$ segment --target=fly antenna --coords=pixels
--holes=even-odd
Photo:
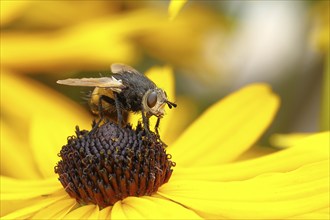
[[[167,100],[165,101],[170,109],[173,107],[176,108],[177,106],[178,105],[174,103]]]

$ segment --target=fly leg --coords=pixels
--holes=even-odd
[[[107,96],[101,95],[98,101],[98,108],[99,120],[97,122],[94,120],[92,125],[92,129],[91,131],[97,130],[95,129],[98,128],[101,122],[103,121],[104,117],[104,110],[102,105],[102,101],[109,101],[107,100],[106,99]]]
[[[114,98],[114,103],[116,108],[117,114],[117,122],[119,126],[124,126],[122,125],[123,119],[122,111],[121,109],[121,105],[118,99],[117,94],[116,92],[113,92]]]
[[[160,122],[160,118],[158,116],[157,119],[155,126],[155,130],[157,137],[159,140],[160,141],[161,141],[164,146],[167,147],[167,144],[162,141],[160,137],[158,129],[159,127]]]
[[[155,126],[155,131],[158,137],[159,137],[159,131],[158,130],[160,122],[160,118],[158,116],[157,119]]]
[[[144,129],[147,135],[151,137],[151,135],[149,127],[149,118],[143,110],[142,112],[142,119],[144,127]]]
[[[100,119],[96,122],[93,123],[92,128],[93,126],[92,130],[95,130],[105,118],[104,113],[104,109],[102,105],[102,101],[104,101],[115,107],[117,112],[117,117],[118,125],[121,126],[122,126],[123,118],[121,109],[121,105],[119,101],[116,93],[112,93],[114,94],[114,99],[108,96],[102,95],[100,96],[98,104],[98,109],[99,117]]]
[[[104,109],[102,105],[102,101],[104,101],[110,104],[111,105],[115,105],[116,107],[117,112],[118,110],[116,102],[116,99],[119,100],[116,98],[115,100],[107,96],[103,95],[101,95],[98,102],[98,107],[99,119],[96,123],[95,120],[92,125],[92,130],[90,131],[94,131],[98,126],[99,128],[100,123],[104,120],[105,116],[104,115]],[[118,118],[122,118],[121,117],[121,112],[117,113],[119,115]]]

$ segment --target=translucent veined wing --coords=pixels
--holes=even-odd
[[[115,74],[121,74],[125,72],[130,72],[132,73],[141,75],[141,73],[136,70],[132,67],[124,64],[119,63],[115,63],[111,65],[111,72]]]
[[[74,86],[79,86],[94,87],[109,88],[117,92],[121,92],[121,89],[125,88],[125,86],[122,82],[121,80],[117,80],[116,78],[112,77],[101,77],[99,78],[79,78],[81,79],[75,78],[71,78],[57,81],[58,84]]]

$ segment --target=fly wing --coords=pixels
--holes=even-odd
[[[130,72],[135,74],[142,75],[141,73],[136,70],[132,67],[124,64],[119,63],[115,63],[111,65],[111,72],[115,74],[121,74],[125,72]]]
[[[112,90],[117,92],[121,92],[124,87],[125,89],[125,85],[124,85],[121,80],[117,80],[116,78],[112,77],[102,77],[98,78],[81,78],[79,79],[75,78],[71,78],[57,81],[58,84],[74,86],[78,86],[95,87],[108,88]]]

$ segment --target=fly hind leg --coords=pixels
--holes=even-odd
[[[117,94],[116,92],[112,93],[114,94],[114,101],[113,99],[117,114],[117,119],[118,125],[123,126],[123,120],[122,109],[121,104],[118,99]]]
[[[110,104],[111,105],[115,105],[115,101],[111,98],[107,96],[103,95],[102,94],[99,98],[98,103],[98,111],[99,119],[96,123],[94,120],[92,127],[92,131],[93,131],[97,128],[99,127],[100,123],[104,120],[105,116],[104,114],[105,108],[103,108],[102,103],[104,101]]]

